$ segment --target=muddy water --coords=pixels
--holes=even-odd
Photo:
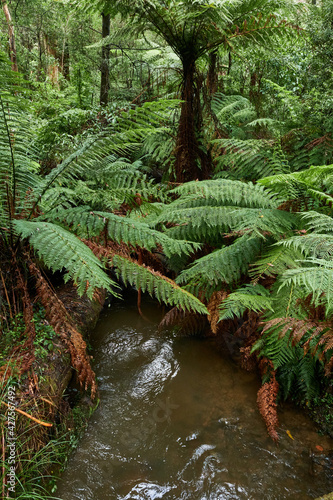
[[[256,406],[256,394],[260,383],[255,375],[244,372],[217,347],[214,339],[177,338],[172,332],[161,335],[157,332],[156,322],[161,318],[161,310],[152,302],[143,303],[143,313],[154,322],[147,323],[138,315],[134,301],[117,303],[101,317],[92,338],[96,371],[99,381],[101,403],[91,420],[87,431],[61,479],[56,494],[63,500],[147,500],[154,499],[177,500],[249,499],[258,500],[301,499],[315,498],[333,489],[333,482],[319,465],[325,460],[315,446],[321,446],[325,451],[332,447],[332,441],[317,434],[312,424],[299,412],[288,406],[280,411],[280,445],[276,447],[267,436]]]

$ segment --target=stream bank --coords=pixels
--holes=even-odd
[[[93,404],[85,402],[75,409],[65,392],[74,374],[69,353],[61,338],[54,331],[46,320],[42,309],[35,307],[34,317],[36,335],[34,341],[34,359],[28,371],[24,372],[20,371],[20,358],[14,363],[3,357],[3,373],[1,377],[1,411],[0,418],[2,441],[1,447],[2,467],[2,487],[1,498],[21,498],[20,494],[29,495],[34,499],[45,498],[44,486],[50,481],[50,490],[55,480],[45,476],[64,464],[71,450],[75,447],[92,411],[98,400]],[[75,287],[68,284],[57,289],[57,296],[62,300],[82,335],[87,339],[90,331],[94,328],[104,304],[105,296],[104,292],[99,292],[94,300],[78,296]],[[9,354],[20,345],[25,326],[19,315],[11,328],[3,335],[3,355]],[[14,490],[10,490],[10,482],[4,480],[13,460],[15,460],[15,471]],[[9,425],[10,405],[14,405],[17,410],[13,414],[14,427]],[[23,360],[32,354],[23,347],[22,352]],[[16,447],[9,448],[14,438]]]

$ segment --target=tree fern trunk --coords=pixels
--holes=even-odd
[[[195,74],[196,67],[194,58],[184,58],[182,62],[183,64],[183,81],[181,97],[183,101],[181,108],[181,112],[177,136],[175,155],[175,181],[181,183],[197,179],[201,180],[208,177],[209,161],[207,154],[200,150],[196,136],[196,123],[200,123],[202,119],[202,112],[199,98],[196,98],[195,91],[199,92],[200,89],[195,89]]]

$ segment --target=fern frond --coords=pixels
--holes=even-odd
[[[97,171],[101,162],[107,157],[114,155],[121,156],[130,151],[141,148],[143,141],[151,131],[155,130],[175,107],[179,106],[179,100],[161,100],[157,101],[144,103],[141,107],[136,107],[127,111],[122,113],[117,120],[99,134],[87,139],[81,147],[50,172],[45,178],[42,186],[35,194],[36,203],[40,201],[51,187],[58,185],[63,186],[79,178],[85,178],[87,172]]]
[[[78,208],[66,211],[62,210],[54,212],[53,216],[53,220],[64,221],[82,238],[87,238],[100,235],[104,230],[110,239],[119,243],[131,244],[134,247],[138,246],[150,251],[161,245],[166,256],[171,258],[175,255],[188,255],[192,252],[200,247],[198,244],[186,241],[177,240],[170,238],[165,234],[150,228],[148,225],[143,222],[126,217],[119,216],[108,212],[89,211],[84,207],[78,207]]]
[[[34,162],[37,158],[36,153],[31,146],[30,140],[31,136],[29,121],[25,113],[20,110],[15,100],[11,99],[6,103],[0,93],[0,218],[8,224],[9,220],[20,214],[29,207],[31,196],[31,191],[39,185],[39,181],[35,174],[36,166]]]
[[[85,292],[91,299],[94,291],[97,287],[104,288],[112,292],[112,287],[116,285],[106,274],[101,263],[94,255],[88,247],[72,234],[66,230],[54,224],[43,222],[31,222],[23,220],[14,220],[15,232],[23,238],[28,238],[31,245],[48,268],[55,271],[66,269],[67,273],[65,277],[65,281],[72,279],[78,286],[78,293],[82,296]]]
[[[293,352],[290,347],[289,336],[287,335],[280,336],[279,326],[283,320],[279,318],[266,323],[261,338],[253,345],[252,352],[259,350],[259,356],[265,356],[271,361],[275,370],[281,366],[285,365],[293,360]]]
[[[273,235],[277,237],[290,231],[297,224],[297,217],[293,214],[275,209],[263,209],[231,207],[215,207],[209,206],[179,209],[174,209],[172,203],[156,220],[156,222],[168,221],[178,225],[167,230],[167,234],[175,238],[179,238],[188,239],[194,241],[212,241],[223,233],[231,230],[236,232],[252,234],[264,238]]]
[[[133,260],[116,255],[114,255],[110,261],[111,265],[115,267],[115,272],[124,282],[136,287],[136,288],[148,293],[152,296],[156,297],[159,301],[172,306],[176,306],[184,310],[193,311],[202,314],[207,314],[207,310],[204,304],[190,293],[179,286],[175,282],[156,271],[148,267],[142,266]]]
[[[295,287],[299,286],[304,288],[307,294],[312,294],[315,306],[325,303],[326,307],[326,316],[331,315],[333,310],[333,262],[315,258],[302,261],[305,265],[316,264],[316,266],[307,267],[303,267],[295,269],[286,270],[281,279],[280,291],[285,286],[295,285]]]
[[[205,290],[207,296],[210,296],[213,291],[221,289],[223,284],[229,284],[236,283],[240,278],[242,274],[247,272],[249,264],[257,256],[261,249],[261,239],[244,236],[231,245],[215,251],[208,255],[196,260],[194,264],[188,269],[182,271],[177,279],[177,283],[186,283],[189,290]]]
[[[266,276],[269,277],[274,277],[282,274],[285,270],[298,267],[297,261],[303,258],[303,254],[293,249],[280,246],[274,246],[269,249],[269,251],[253,264],[249,274],[256,283],[261,278]]]
[[[241,317],[247,309],[256,312],[262,312],[266,310],[273,311],[272,299],[268,291],[262,285],[252,285],[250,284],[238,289],[227,297],[221,304],[219,308],[220,310],[219,320],[232,319],[235,317]]]
[[[333,232],[333,220],[332,216],[327,215],[314,211],[309,211],[301,215],[305,221],[308,228],[316,233],[324,233],[328,232],[329,233]],[[331,200],[333,201],[332,197]]]
[[[224,154],[217,158],[217,171],[222,170],[226,170],[238,178],[249,180],[256,180],[274,174],[290,173],[290,167],[287,159],[281,150],[279,143],[275,143],[271,140],[243,140],[231,138],[232,139],[217,139],[212,141],[212,143],[223,150]]]
[[[182,197],[171,204],[171,208],[179,206],[187,208],[203,205],[209,205],[213,206],[220,205],[230,205],[259,208],[277,208],[280,202],[277,196],[269,190],[255,184],[223,179],[215,179],[217,180],[199,181],[188,182],[172,190],[171,192]]]
[[[226,232],[237,225],[241,218],[240,209],[236,207],[203,206],[191,208],[173,208],[171,203],[159,216],[155,221],[156,223],[165,222],[174,223],[177,225],[167,230],[165,233],[174,238],[179,238],[192,241],[208,241],[217,238],[222,232]]]
[[[309,257],[315,258],[315,257],[326,260],[332,260],[333,252],[333,235],[329,234],[321,234],[311,233],[306,235],[301,236],[297,236],[291,237],[284,241],[276,244],[281,245],[287,248],[292,248],[299,252],[303,254],[304,259],[304,254]]]
[[[322,191],[325,183],[333,174],[333,165],[323,166],[313,166],[299,172],[295,172],[288,174],[281,174],[263,178],[258,181],[259,184],[268,188],[281,196],[285,199],[303,198],[307,196],[312,197],[316,190]],[[318,194],[314,197],[317,198]]]

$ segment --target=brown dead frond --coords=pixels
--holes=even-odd
[[[279,389],[279,385],[276,378],[272,363],[265,358],[261,362],[262,373],[268,370],[270,371],[270,378],[269,382],[265,382],[259,390],[257,394],[257,402],[260,413],[266,425],[268,433],[275,443],[280,439],[277,432],[278,423],[277,406],[277,402],[276,402]]]
[[[270,321],[266,322],[262,334],[273,328],[281,328],[280,333],[281,338],[288,334],[291,342],[293,346],[298,344],[303,341],[305,336],[307,336],[306,340],[302,346],[304,350],[304,354],[311,352],[314,356],[320,347],[321,353],[320,357],[325,364],[325,372],[328,376],[332,368],[333,362],[333,353],[328,358],[327,353],[333,349],[333,332],[331,322],[323,322],[307,320],[301,320],[290,317],[286,317],[284,318],[276,318]],[[317,342],[313,342],[315,338]]]
[[[217,334],[219,317],[219,307],[222,302],[227,298],[228,294],[227,292],[222,290],[222,291],[213,292],[213,293],[208,303],[207,308],[207,309],[209,313],[208,318],[209,324],[210,322],[211,329],[214,334]]]
[[[107,245],[102,245],[95,242],[91,240],[85,239],[80,240],[85,243],[90,249],[94,254],[95,256],[101,260],[111,258],[109,257],[116,254],[125,257],[130,257],[130,252],[129,248],[125,243],[119,244],[119,243],[108,240]]]
[[[305,145],[305,147],[307,150],[311,150],[316,147],[319,146],[323,145],[326,147],[332,148],[333,146],[332,140],[329,134],[325,134],[324,136],[315,139],[309,143]]]
[[[179,334],[184,335],[199,335],[204,334],[207,328],[207,320],[206,316],[202,315],[189,311],[184,311],[174,306],[170,311],[166,313],[159,325],[159,331],[169,327],[177,326]]]
[[[159,325],[159,331],[160,331],[166,328],[174,326],[178,324],[183,320],[185,315],[185,311],[182,310],[177,307],[173,307],[170,311],[167,312],[161,321]]]
[[[252,348],[254,344],[260,336],[260,328],[259,330],[261,314],[248,310],[244,316],[244,321],[242,325],[238,328],[234,334],[235,337],[241,337],[244,341],[244,345],[240,349],[241,360],[240,361],[242,368],[248,371],[254,371],[258,365],[258,361],[256,353],[251,353]]]
[[[90,364],[90,359],[86,351],[86,344],[81,334],[76,328],[73,322],[69,316],[64,305],[57,296],[39,270],[33,262],[29,260],[29,270],[36,280],[36,292],[44,307],[49,321],[54,330],[64,342],[70,353],[72,366],[76,370],[79,383],[86,389],[90,386],[92,400],[94,397],[97,389],[95,375]]]

